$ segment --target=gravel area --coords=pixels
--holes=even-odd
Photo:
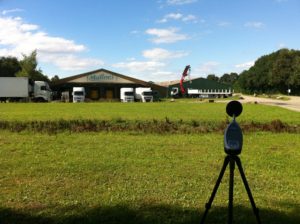
[[[296,111],[300,112],[300,97],[294,96],[289,96],[290,98],[290,100],[271,99],[267,98],[262,98],[251,96],[246,95],[242,95],[243,99],[239,101],[244,102],[248,102],[253,103],[257,102],[259,104],[263,104],[277,106]]]

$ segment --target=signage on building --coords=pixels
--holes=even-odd
[[[92,75],[88,75],[86,78],[88,82],[92,82],[107,81],[117,81],[119,77],[114,76],[110,74],[90,74]]]
[[[75,83],[122,83],[133,83],[132,81],[128,80],[112,74],[105,72],[100,72],[98,73],[90,74],[70,81],[70,82]]]

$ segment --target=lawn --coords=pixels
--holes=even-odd
[[[1,130],[0,135],[0,193],[0,223],[150,223],[198,223],[204,210],[204,205],[209,197],[222,165],[224,156],[221,134],[162,135],[131,133],[60,133],[55,135],[39,134],[33,135],[29,132],[13,133]],[[298,134],[278,134],[260,132],[246,134],[243,151],[241,157],[245,172],[261,215],[262,223],[286,223],[295,224],[300,222],[299,192],[300,176],[300,140]],[[234,218],[237,223],[256,223],[248,199],[240,177],[236,169],[234,199]],[[227,223],[228,170],[217,194],[206,223]]]
[[[217,124],[226,122],[225,103],[202,103],[198,101],[141,104],[101,103],[75,104],[52,103],[42,104],[0,104],[0,223],[26,224],[31,223],[126,223],[152,223],[173,223],[190,224],[199,222],[224,160],[222,125],[217,129],[211,128],[211,123]],[[244,126],[244,145],[241,157],[245,172],[256,203],[260,210],[262,223],[283,223],[296,224],[300,223],[300,198],[299,194],[300,176],[300,145],[299,130],[300,120],[300,113],[269,106],[249,104],[243,104],[244,111],[237,120],[244,123],[258,122],[265,126],[270,123],[276,125],[272,128],[262,129]],[[234,197],[234,223],[255,223],[254,216],[238,171],[236,169]],[[227,219],[228,184],[228,169],[205,222],[213,224],[226,223]],[[75,130],[62,128],[59,132],[54,129],[67,124],[75,124]],[[273,121],[279,119],[293,129],[280,130],[281,124]],[[106,129],[93,129],[94,125],[105,125]],[[21,127],[29,123],[29,129]],[[150,127],[155,131],[144,131]],[[203,130],[202,123],[207,126]]]
[[[0,104],[0,120],[13,121],[29,121],[36,120],[40,121],[51,120],[58,120],[62,119],[66,120],[87,119],[110,120],[114,119],[133,120],[150,120],[155,119],[163,121],[166,117],[171,120],[178,120],[189,121],[193,120],[214,122],[225,121],[227,116],[225,111],[226,103],[202,103],[198,101],[189,101],[187,102],[177,102],[147,103],[95,103],[77,104],[69,103],[65,104],[61,103],[47,103],[43,104],[23,103],[18,103]],[[244,110],[239,119],[241,121],[268,122],[279,119],[290,124],[300,124],[300,113],[281,108],[262,105],[250,104],[243,104]]]

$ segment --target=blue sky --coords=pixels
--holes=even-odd
[[[185,66],[190,64],[192,68],[191,78],[200,77],[205,77],[209,74],[215,74],[219,76],[231,72],[240,72],[250,67],[258,57],[275,51],[281,48],[300,49],[300,1],[296,0],[155,0],[50,0],[0,0],[0,56],[15,56],[22,59],[22,53],[27,54],[37,48],[39,66],[45,74],[51,77],[58,74],[61,78],[103,68],[148,81],[165,81],[179,79]]]

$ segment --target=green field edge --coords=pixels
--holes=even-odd
[[[8,130],[14,132],[28,131],[33,132],[53,133],[66,131],[75,132],[118,132],[127,131],[132,132],[155,133],[200,133],[219,132],[223,132],[229,123],[228,119],[221,121],[210,121],[192,120],[188,121],[178,120],[172,120],[166,117],[164,120],[158,120],[154,119],[150,120],[125,120],[120,118],[116,119],[108,120],[86,119],[68,120],[61,119],[57,120],[42,121],[38,120],[28,121],[0,121],[0,130]],[[239,124],[244,132],[250,132],[263,131],[277,133],[287,132],[290,133],[300,133],[300,125],[295,124],[295,125],[283,122],[279,119],[268,122],[242,121]]]

